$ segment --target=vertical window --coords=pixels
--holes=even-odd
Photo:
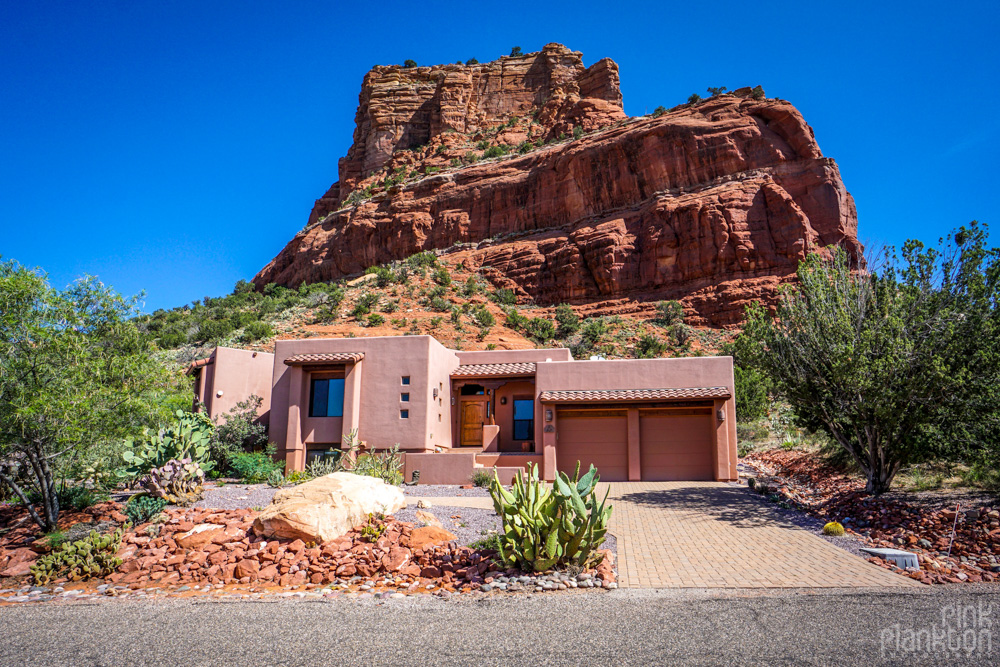
[[[402,409],[404,410],[400,410],[400,418],[403,419],[408,419],[409,413],[410,412],[406,409]]]
[[[313,378],[311,382],[309,417],[343,417],[344,390],[344,378]]]
[[[410,398],[410,394],[406,392],[404,392],[400,394],[400,401],[403,402],[409,402]]]
[[[401,380],[401,384],[404,385],[410,385],[410,376],[402,376]]]
[[[517,441],[529,441],[533,440],[534,426],[534,401],[530,399],[513,401],[513,439]]]

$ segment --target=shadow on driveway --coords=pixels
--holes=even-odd
[[[790,510],[781,510],[768,501],[750,492],[745,488],[733,486],[680,486],[676,488],[622,493],[615,501],[660,508],[681,514],[699,515],[703,518],[727,523],[739,528],[752,528],[764,526],[791,528],[809,528],[812,522],[804,517],[794,519]]]

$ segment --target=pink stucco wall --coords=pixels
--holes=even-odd
[[[263,399],[261,407],[258,412],[262,423],[267,424],[269,420],[274,355],[269,353],[223,347],[217,347],[213,353],[214,362],[198,369],[196,393],[206,407],[207,414],[214,419],[222,417],[239,403],[252,395],[258,395]]]

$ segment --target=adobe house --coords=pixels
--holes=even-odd
[[[605,481],[652,480],[736,480],[737,449],[732,358],[712,357],[636,360],[574,360],[567,349],[499,351],[451,351],[428,335],[364,338],[277,340],[270,386],[270,437],[289,470],[301,470],[314,457],[331,448],[341,448],[344,437],[355,430],[366,448],[380,450],[398,444],[404,455],[406,480],[418,469],[421,483],[467,483],[474,469],[497,467],[504,479],[532,461],[538,464],[546,480],[553,480],[558,469],[572,473],[579,459],[585,469],[593,462]],[[221,347],[214,353],[215,383],[199,395],[205,396],[227,376],[230,359],[244,373],[257,373],[259,362],[233,357]]]

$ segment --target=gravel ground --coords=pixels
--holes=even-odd
[[[262,507],[269,505],[277,489],[264,484],[247,485],[241,484],[226,485],[221,487],[208,486],[204,489],[204,499],[194,504],[194,507],[201,508],[225,509],[230,510],[247,508]]]
[[[489,489],[484,487],[475,487],[467,489],[463,489],[458,486],[452,485],[426,485],[423,484],[415,486],[403,486],[404,495],[418,497],[489,497]]]

